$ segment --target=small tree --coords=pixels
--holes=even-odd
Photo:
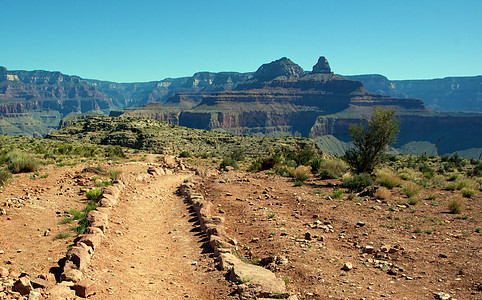
[[[345,154],[345,159],[353,171],[358,174],[363,173],[372,173],[376,166],[380,164],[384,159],[389,145],[396,141],[399,131],[399,122],[395,117],[396,110],[382,109],[375,107],[374,112],[368,123],[352,124],[349,128],[349,132],[353,139],[354,148],[348,150]]]

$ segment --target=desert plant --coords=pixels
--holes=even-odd
[[[362,174],[357,174],[353,176],[349,176],[344,178],[343,181],[343,186],[349,189],[349,191],[360,192],[366,188],[367,187],[373,184],[374,180],[373,179],[370,175],[365,173],[360,173]]]
[[[346,161],[354,172],[358,174],[363,173],[371,174],[378,165],[383,162],[386,157],[386,153],[389,145],[396,141],[399,130],[399,122],[395,117],[395,110],[382,109],[375,107],[371,119],[365,124],[352,124],[349,128],[349,132],[353,139],[354,148],[348,150],[344,156]]]
[[[374,196],[378,199],[384,200],[389,198],[390,196],[390,191],[385,187],[381,187],[377,189]]]
[[[331,197],[337,199],[343,198],[342,197],[344,193],[344,190],[336,189],[334,189],[331,194]]]
[[[453,214],[458,214],[462,212],[462,203],[457,199],[453,199],[449,202],[448,206],[449,212]]]
[[[276,166],[274,169],[275,173],[281,176],[286,177],[294,177],[294,168],[286,166],[280,165],[282,166]]]
[[[86,194],[87,199],[94,201],[96,201],[101,197],[102,193],[102,189],[95,189],[95,188],[87,191]]]
[[[328,169],[324,169],[320,171],[319,175],[321,179],[336,179],[339,177],[332,171]]]
[[[323,159],[319,158],[314,158],[310,163],[311,169],[312,167],[312,172],[316,173],[320,171],[323,161]]]
[[[123,147],[117,146],[112,146],[114,147],[109,147],[107,150],[107,156],[113,158],[126,158],[126,156],[122,148]]]
[[[184,158],[191,157],[191,153],[188,151],[182,151],[179,155],[179,157],[183,158],[184,156]]]
[[[68,233],[64,233],[60,232],[53,238],[56,239],[62,239],[70,237],[70,234]]]
[[[388,170],[380,170],[377,174],[377,180],[376,178],[377,183],[384,187],[391,189],[401,184],[401,182],[398,176],[392,172]]]
[[[32,156],[17,150],[11,152],[7,154],[1,159],[7,166],[9,170],[13,173],[18,173],[31,172],[36,171],[39,165],[39,161]]]
[[[417,184],[413,182],[408,182],[404,184],[402,189],[402,193],[406,195],[407,197],[412,198],[414,197],[421,191],[422,187],[421,187]]]
[[[0,171],[0,186],[5,185],[12,176],[11,172],[6,168],[1,168]]]
[[[304,165],[308,165],[312,159],[314,159],[316,154],[313,148],[311,147],[305,147],[305,148],[298,152],[293,154],[292,158],[296,163],[297,166]]]
[[[108,171],[109,177],[112,180],[116,180],[118,176],[122,173],[122,171],[113,169],[112,169]]]
[[[324,170],[326,170],[330,171],[338,177],[339,177],[343,175],[347,172],[348,168],[348,166],[345,161],[342,160],[338,158],[334,158],[332,159],[327,159],[323,161],[320,167],[320,172]]]
[[[417,172],[412,168],[403,168],[403,169],[399,171],[399,173],[400,177],[404,180],[408,180],[411,181],[416,180],[418,176],[417,177]]]
[[[471,188],[469,187],[465,187],[461,189],[461,193],[463,197],[467,198],[471,198],[475,195],[475,191]]]
[[[418,204],[419,200],[418,201],[418,197],[414,196],[412,197],[410,197],[408,203],[410,205],[414,205]]]
[[[303,182],[310,178],[310,169],[308,166],[300,165],[293,171],[293,177],[294,177],[296,181],[300,181]]]
[[[226,157],[221,161],[219,169],[220,168],[222,170],[229,166],[233,167],[235,169],[239,168],[238,167],[238,162],[234,159],[230,157]]]

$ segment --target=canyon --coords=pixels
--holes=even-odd
[[[119,83],[86,79],[57,72],[39,71],[12,71],[0,66],[0,133],[11,135],[41,136],[89,115],[131,116],[155,119],[182,126],[258,136],[300,136],[314,138],[322,150],[340,155],[349,145],[348,126],[367,118],[375,105],[397,110],[397,116],[401,122],[401,132],[395,148],[398,152],[410,154],[441,154],[458,152],[467,157],[477,157],[482,147],[481,142],[476,137],[481,135],[480,88],[482,76],[449,78],[429,80],[391,81],[381,75],[339,76],[332,72],[327,60],[321,56],[311,71],[306,71],[286,57],[263,65],[255,73],[222,72],[218,73],[200,72],[190,77],[170,78],[159,81],[135,83]],[[467,111],[463,112],[449,112],[448,110]]]

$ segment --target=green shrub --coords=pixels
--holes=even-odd
[[[299,180],[295,180],[294,182],[294,186],[297,187],[303,186],[304,184],[304,182]]]
[[[70,234],[68,233],[64,233],[60,232],[53,238],[56,239],[60,239],[69,238],[70,236]]]
[[[346,173],[348,169],[348,165],[343,160],[336,158],[334,159],[327,159],[323,161],[321,165],[320,170],[328,170],[335,174],[338,178]]]
[[[319,158],[314,158],[310,163],[311,169],[312,167],[312,172],[316,173],[320,171],[323,161],[323,159]]]
[[[107,156],[113,158],[126,158],[126,156],[122,148],[123,147],[117,146],[113,146],[115,147],[109,147],[107,150]]]
[[[188,151],[182,151],[179,155],[179,157],[183,158],[184,156],[184,158],[191,157],[191,153]]]
[[[38,170],[39,163],[37,159],[32,156],[22,152],[18,151],[12,151],[2,158],[2,161],[5,162],[9,170],[13,173],[18,174],[16,173],[32,172]]]
[[[310,178],[310,168],[306,166],[302,165],[299,165],[293,172],[293,177],[294,177],[296,181],[299,181],[303,182]]]
[[[267,157],[259,158],[258,158],[254,160],[248,168],[248,171],[253,172],[257,172],[265,170],[269,170],[273,168],[276,164],[276,160],[270,156]]]
[[[320,171],[319,175],[321,179],[337,179],[338,177],[333,171],[326,169],[324,169]]]
[[[349,189],[349,191],[360,192],[364,190],[367,187],[373,184],[374,182],[373,178],[368,174],[364,173],[360,173],[362,174],[355,174],[357,175],[347,177],[343,179],[343,186]]]
[[[453,200],[449,202],[448,208],[450,213],[454,214],[458,214],[462,212],[462,203],[456,199],[453,199]]]
[[[294,168],[286,166],[280,165],[281,166],[276,166],[274,169],[275,173],[281,176],[286,177],[294,177]]]
[[[240,161],[244,160],[244,151],[241,149],[236,149],[232,151],[229,156],[230,158],[236,161]]]
[[[471,198],[475,195],[475,191],[471,188],[469,187],[465,187],[461,189],[461,193],[463,197],[467,198]]]
[[[421,187],[417,184],[413,182],[408,182],[403,185],[402,192],[404,194],[408,197],[410,198],[414,197],[421,191],[422,187]]]
[[[230,157],[225,157],[220,164],[220,169],[222,170],[226,168],[227,166],[231,166],[235,169],[239,168],[238,167],[238,162],[234,159]]]
[[[118,176],[123,172],[119,170],[117,170],[112,169],[108,171],[109,177],[112,180],[116,180]]]
[[[101,197],[103,191],[101,190],[103,189],[97,189],[93,188],[95,189],[91,189],[86,192],[86,196],[89,200],[96,201]]]
[[[435,175],[435,171],[426,164],[424,163],[423,165],[419,167],[420,172],[422,172],[422,173],[425,178],[430,179]]]
[[[0,168],[0,186],[1,186],[5,185],[12,176],[11,172],[6,168],[2,168],[1,170]]]
[[[306,147],[300,151],[292,156],[292,158],[296,163],[297,166],[304,165],[308,165],[312,159],[314,159],[316,154],[315,153],[314,149],[311,147]]]
[[[388,150],[388,146],[396,141],[399,130],[399,121],[395,118],[396,110],[384,109],[374,107],[373,114],[368,122],[364,123],[350,125],[349,132],[353,139],[353,148],[346,151],[344,156],[352,171],[358,174],[365,173],[372,173],[375,168],[386,159],[386,155]]]
[[[398,186],[402,183],[401,182],[398,176],[397,176],[392,172],[385,170],[381,170],[377,173],[377,177],[376,181],[382,186],[392,189],[397,186]]]
[[[337,199],[343,198],[342,197],[344,193],[344,190],[336,189],[334,189],[331,194],[331,197]]]

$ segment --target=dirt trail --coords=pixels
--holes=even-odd
[[[203,248],[203,238],[197,230],[193,217],[183,199],[175,193],[178,186],[191,174],[176,174],[156,177],[143,182],[137,182],[127,187],[121,195],[119,204],[112,211],[109,231],[101,246],[95,251],[90,272],[92,279],[101,287],[91,299],[178,299],[182,298],[201,299],[222,299],[230,293],[230,288],[220,272],[215,269],[213,260]]]

